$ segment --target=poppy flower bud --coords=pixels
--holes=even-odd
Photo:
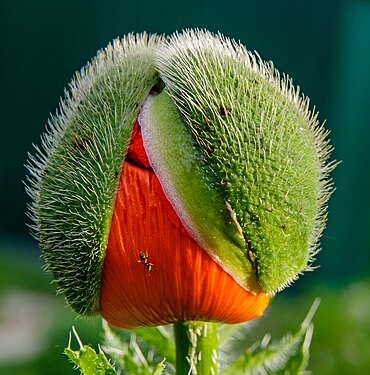
[[[316,114],[310,111],[308,99],[301,97],[288,78],[237,43],[222,36],[196,30],[173,35],[167,39],[155,36],[131,35],[108,46],[74,78],[56,116],[52,117],[36,156],[30,156],[28,191],[33,200],[30,209],[34,224],[33,228],[44,255],[47,267],[70,305],[79,313],[85,315],[101,314],[112,325],[127,328],[171,323],[180,320],[205,320],[236,323],[260,316],[266,307],[271,294],[283,288],[309,267],[326,220],[326,203],[331,191],[331,182],[328,175],[334,164],[327,162],[331,149],[326,139],[327,131],[318,123]]]

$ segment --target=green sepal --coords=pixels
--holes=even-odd
[[[222,36],[199,30],[190,30],[180,34],[175,34],[161,47],[156,61],[159,73],[194,139],[196,146],[204,157],[204,162],[213,175],[214,187],[229,205],[242,231],[249,257],[256,269],[259,286],[264,292],[274,292],[286,286],[307,268],[318,248],[317,243],[325,223],[326,202],[330,194],[330,179],[326,178],[333,165],[325,164],[331,149],[325,139],[327,132],[317,123],[317,115],[309,110],[309,101],[298,94],[299,90],[294,88],[290,79],[279,75],[270,62],[266,63],[237,43]],[[226,263],[223,267],[227,269],[229,261],[225,258]],[[233,277],[240,280],[238,271]]]
[[[156,47],[159,39],[155,36],[149,38],[145,35],[131,35],[121,40],[116,40],[105,49],[74,78],[58,113],[49,121],[49,129],[43,137],[42,150],[37,149],[36,157],[30,156],[29,168],[31,176],[28,190],[33,200],[30,212],[35,224],[33,229],[45,258],[47,270],[53,274],[59,289],[66,297],[69,304],[79,313],[85,315],[92,315],[99,312],[99,297],[102,267],[107,243],[117,186],[133,127],[142,103],[152,87],[157,82],[158,76],[154,63]]]
[[[164,90],[158,95],[149,95],[144,104],[139,117],[139,122],[141,126],[144,146],[151,165],[157,176],[167,197],[186,228],[192,236],[209,254],[216,261],[242,285],[250,291],[258,292],[259,289],[253,268],[240,227],[228,203],[214,186],[213,175],[203,162],[204,157],[193,140],[189,129],[168,93]]]

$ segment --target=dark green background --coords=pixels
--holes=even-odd
[[[370,121],[370,1],[325,1],[321,0],[301,1],[216,1],[138,1],[36,0],[32,1],[0,0],[1,91],[0,184],[1,209],[0,224],[0,253],[8,254],[10,249],[20,250],[29,249],[29,257],[37,257],[36,244],[30,237],[24,224],[27,220],[24,214],[28,200],[22,185],[26,172],[23,166],[33,143],[37,144],[50,112],[54,113],[60,97],[75,71],[79,69],[112,39],[130,32],[154,32],[167,34],[186,28],[205,28],[239,40],[251,50],[256,50],[264,60],[272,60],[279,70],[290,75],[320,112],[320,121],[326,120],[335,149],[334,158],[343,161],[333,174],[337,190],[330,201],[329,222],[322,240],[323,251],[318,255],[319,270],[302,278],[289,293],[300,293],[301,288],[306,290],[312,284],[328,284],[338,288],[368,277],[370,264],[370,206],[368,196],[369,191]]]
[[[0,12],[1,42],[1,136],[0,159],[1,235],[11,240],[27,237],[24,212],[27,199],[21,182],[25,175],[24,165],[32,143],[39,143],[39,138],[50,112],[55,112],[59,99],[73,74],[113,38],[133,31],[138,32],[144,31],[168,34],[185,28],[198,27],[221,32],[240,41],[251,50],[257,50],[264,60],[272,60],[279,70],[289,74],[320,112],[320,121],[326,120],[335,149],[334,157],[343,161],[333,175],[337,190],[330,202],[330,220],[322,242],[325,250],[318,256],[322,269],[314,276],[329,278],[337,282],[348,276],[361,276],[369,272],[370,216],[368,193],[370,176],[368,164],[370,152],[370,3],[363,1],[253,1],[248,2],[188,1],[177,2],[137,1],[22,1],[1,1]]]

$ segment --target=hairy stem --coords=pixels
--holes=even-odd
[[[177,322],[174,324],[174,328],[176,343],[176,375],[193,375],[218,374],[218,348],[217,325],[216,323],[201,322],[195,321],[187,321],[183,322]]]

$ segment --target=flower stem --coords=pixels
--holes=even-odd
[[[176,322],[174,325],[174,329],[176,344],[176,375],[199,375],[212,374],[216,375],[218,372],[218,348],[217,325],[216,323],[212,323],[195,321],[186,321],[182,322]]]

